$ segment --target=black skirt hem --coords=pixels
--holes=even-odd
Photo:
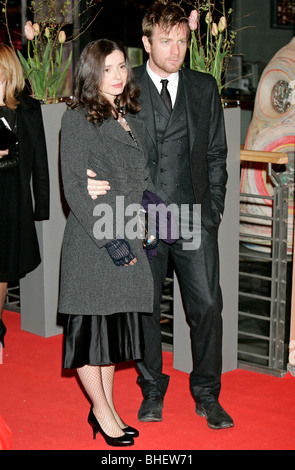
[[[134,360],[134,361],[143,359],[143,339],[141,319],[141,315],[135,312],[128,313],[117,313],[110,315],[103,316],[69,315],[65,330],[63,368],[68,369],[74,369],[83,367],[84,365],[101,366],[111,365]]]

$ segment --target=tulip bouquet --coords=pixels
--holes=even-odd
[[[24,70],[25,77],[30,84],[32,95],[35,98],[45,102],[57,100],[57,95],[63,83],[72,60],[72,49],[67,55],[63,53],[63,48],[64,44],[73,41],[90,27],[101,10],[97,11],[91,20],[87,22],[87,28],[84,22],[81,27],[77,32],[75,37],[66,38],[65,28],[67,24],[72,22],[71,18],[75,15],[82,18],[91,8],[95,6],[95,0],[86,0],[86,5],[83,11],[80,10],[80,4],[82,0],[32,0],[28,7],[34,18],[35,22],[27,21],[24,28],[24,34],[27,41],[27,50],[25,56],[17,49],[17,53]],[[4,23],[10,39],[7,11],[7,0],[0,0],[5,19]],[[10,38],[11,45],[13,46]]]
[[[64,31],[59,29],[58,25],[54,24],[47,26],[37,23],[32,24],[32,21],[27,21],[24,29],[27,42],[27,58],[25,59],[21,52],[17,51],[18,55],[26,76],[31,86],[33,96],[37,99],[46,101],[49,98],[55,100],[57,92],[64,80],[67,71],[71,63],[72,57],[72,50],[64,67],[62,67],[62,53],[63,45],[66,40],[66,35]]]
[[[207,0],[199,0],[193,3],[188,1],[185,2],[194,7],[189,18],[189,25],[191,30],[190,53],[190,68],[196,70],[211,74],[216,79],[220,93],[224,86],[222,83],[224,74],[226,70],[229,58],[231,57],[235,38],[237,33],[228,29],[228,24],[229,18],[233,11],[230,8],[226,14],[225,9],[225,1],[221,0],[217,3],[222,4],[222,11],[218,10],[215,4],[218,2]]]

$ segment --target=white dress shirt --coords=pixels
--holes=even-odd
[[[179,72],[178,72],[170,74],[167,78],[168,82],[168,90],[170,94],[172,103],[173,108],[176,100],[179,78]],[[164,78],[159,76],[150,69],[149,64],[149,60],[147,63],[147,72],[155,85],[160,95],[162,89],[162,85],[161,80]]]

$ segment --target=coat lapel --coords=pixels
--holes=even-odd
[[[101,125],[100,129],[113,140],[115,140],[121,143],[122,144],[128,145],[132,147],[136,147],[136,144],[131,137],[128,132],[126,132],[120,124],[120,123],[115,120],[114,118],[110,118],[110,119],[106,121]],[[128,123],[129,123],[130,118],[125,117]],[[129,124],[132,129],[133,120],[132,119],[132,124]]]
[[[145,137],[146,129],[143,123],[138,117],[137,119],[137,115],[133,115],[129,114],[125,116],[128,123],[136,139],[139,149],[142,150],[145,145]],[[129,134],[128,136],[132,143],[133,146],[135,144],[134,143],[130,137]]]
[[[152,84],[149,78],[145,68],[144,72],[141,77],[140,80],[141,91],[140,96],[140,100],[142,107],[140,113],[140,118],[144,123],[148,133],[150,136],[155,146],[157,146],[157,142],[156,129],[154,117],[154,112],[151,99],[151,94],[150,87]]]
[[[202,95],[200,87],[197,85],[195,80],[193,81],[190,80],[190,74],[186,72],[192,72],[182,68],[180,72],[183,79],[184,90],[186,106],[187,114],[188,132],[190,147],[191,152],[197,135],[198,122],[200,118],[200,114],[202,99]]]
[[[176,99],[171,116],[169,123],[169,126],[172,126],[178,119],[180,115],[183,111],[183,108],[182,103],[184,99],[184,90],[183,86],[182,75],[180,75]]]

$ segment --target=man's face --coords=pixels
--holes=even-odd
[[[187,32],[186,24],[184,24],[174,26],[170,32],[168,33],[160,29],[158,25],[155,27],[152,39],[152,43],[150,43],[147,37],[143,35],[143,43],[146,51],[149,55],[149,63],[151,70],[163,78],[165,78],[171,74],[178,71],[181,67],[184,61],[187,50],[188,43]]]

